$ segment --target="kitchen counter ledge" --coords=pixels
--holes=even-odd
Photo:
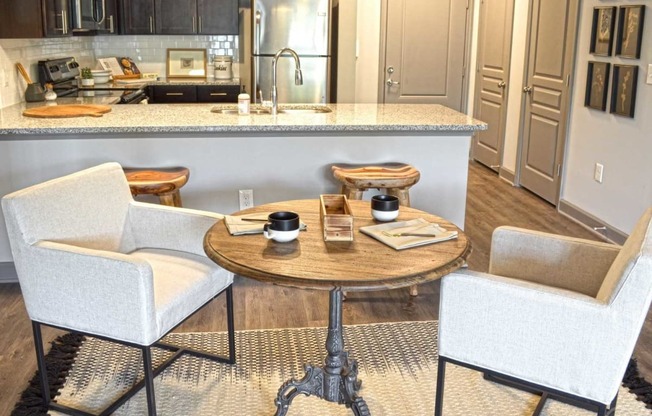
[[[217,104],[184,104],[112,105],[112,111],[101,117],[85,117],[54,119],[30,118],[22,115],[23,110],[34,105],[23,103],[0,109],[0,141],[25,139],[24,135],[52,135],[55,139],[57,135],[120,134],[142,134],[151,135],[177,133],[219,134],[258,133],[323,133],[344,132],[351,133],[392,132],[413,134],[439,132],[467,134],[488,128],[485,123],[440,105],[422,104],[332,104],[327,106],[332,109],[332,113],[316,114],[304,114],[254,115],[218,114],[210,111]]]

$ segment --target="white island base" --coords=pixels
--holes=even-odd
[[[151,106],[115,106],[113,112],[99,119],[45,120],[36,124],[3,108],[4,122],[0,124],[0,196],[25,187],[109,161],[130,167],[184,166],[190,169],[190,181],[180,190],[184,207],[228,214],[240,209],[238,190],[253,189],[255,205],[294,199],[317,199],[320,194],[339,193],[341,188],[331,173],[331,165],[340,163],[367,165],[394,162],[411,164],[421,172],[421,180],[410,189],[411,206],[446,218],[463,229],[465,214],[469,152],[472,132],[486,128],[484,123],[440,106],[384,106],[370,118],[366,107],[352,107],[347,119],[340,106],[332,106],[335,111],[309,126],[289,125],[262,117],[248,119],[261,125],[241,127],[243,119],[220,117],[222,123],[195,127],[206,120],[206,107]],[[14,280],[15,276],[5,225],[3,220],[0,224],[0,281]],[[177,116],[165,119],[144,116],[140,125],[132,117],[150,112],[160,115],[166,111]],[[191,127],[185,127],[182,116],[189,121]],[[365,194],[366,199],[378,191],[370,191]],[[168,121],[172,127],[157,126]],[[76,130],[75,122],[84,130]],[[296,122],[314,119],[300,118]],[[369,238],[360,234],[354,238]]]

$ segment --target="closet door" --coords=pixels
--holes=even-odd
[[[533,0],[530,27],[530,36],[526,84],[523,88],[525,99],[520,161],[520,184],[549,202],[556,205],[559,199],[562,166],[570,105],[571,78],[577,31],[579,1],[575,0]]]
[[[474,113],[474,117],[487,123],[489,128],[485,131],[478,132],[474,135],[472,153],[474,159],[496,171],[501,167],[505,134],[509,73],[511,53],[513,20],[514,0],[481,0],[480,11]]]

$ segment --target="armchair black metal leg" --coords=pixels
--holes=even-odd
[[[44,351],[40,324],[38,322],[32,321],[33,334],[38,370],[40,375],[41,391],[44,406],[48,406],[50,402],[50,391],[45,360],[45,356]]]
[[[143,356],[144,374],[144,381],[146,389],[147,402],[148,406],[148,416],[156,416],[156,409],[154,388],[152,366],[151,351],[150,347],[146,346],[141,348]]]
[[[227,321],[228,331],[229,353],[229,364],[234,364],[236,360],[235,347],[234,321],[233,300],[233,290],[231,284],[227,289],[226,295],[227,309]]]
[[[532,416],[539,416],[543,410],[544,407],[546,402],[549,397],[549,394],[544,392],[542,394],[537,406]]]
[[[444,390],[445,370],[446,362],[445,358],[440,356],[438,360],[438,369],[436,390],[435,407],[435,416],[442,416],[443,412],[443,398]]]

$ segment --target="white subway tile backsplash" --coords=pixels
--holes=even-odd
[[[39,60],[69,56],[75,57],[82,66],[96,67],[96,58],[112,56],[128,56],[135,60],[142,72],[157,72],[163,76],[166,72],[167,48],[193,48],[206,49],[209,65],[214,55],[231,55],[236,63],[239,59],[239,36],[223,35],[181,35],[177,36],[157,35],[121,35],[119,36],[105,36],[33,39],[0,39],[0,71],[4,71],[5,83],[0,85],[0,108],[23,101],[23,94],[26,84],[19,76],[15,66],[16,62],[22,62],[34,80],[38,79],[37,63]]]

